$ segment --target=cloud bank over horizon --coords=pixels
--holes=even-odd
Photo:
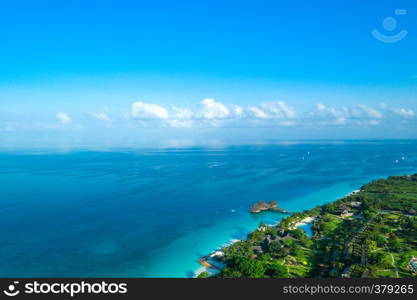
[[[211,98],[206,98],[193,107],[165,106],[154,103],[138,101],[132,103],[130,108],[126,108],[119,111],[106,111],[78,113],[57,112],[55,116],[57,121],[32,119],[24,122],[17,120],[6,120],[0,127],[0,131],[15,131],[24,130],[30,127],[45,130],[60,130],[74,128],[86,130],[93,125],[108,128],[115,126],[122,126],[138,128],[161,128],[186,129],[190,130],[198,128],[259,128],[292,127],[322,128],[329,127],[341,128],[364,127],[372,127],[390,124],[401,124],[407,126],[417,119],[416,113],[413,109],[406,107],[398,107],[381,103],[377,106],[371,106],[363,104],[356,104],[348,106],[333,106],[320,103],[316,103],[308,110],[300,110],[284,101],[276,101],[264,102],[254,105],[248,105],[226,104]]]
[[[206,98],[192,105],[170,105],[141,101],[136,101],[123,107],[90,111],[75,111],[63,109],[55,113],[47,112],[40,114],[33,113],[20,118],[17,116],[0,119],[0,148],[56,148],[66,144],[65,148],[89,147],[110,148],[152,146],[164,145],[169,147],[201,145],[256,144],[279,140],[333,140],[356,139],[362,140],[371,139],[404,139],[417,138],[417,117],[415,108],[390,105],[383,103],[370,105],[361,103],[337,106],[318,102],[307,107],[302,107],[294,103],[281,100],[242,105],[221,102],[212,98]]]
[[[341,126],[377,126],[384,123],[399,122],[405,124],[414,119],[416,115],[413,109],[401,107],[392,107],[382,102],[378,107],[373,107],[363,104],[358,104],[350,106],[328,106],[318,102],[308,111],[298,111],[290,105],[283,101],[264,102],[257,105],[242,106],[234,104],[224,104],[213,99],[205,98],[194,110],[187,108],[179,108],[175,106],[167,107],[152,103],[136,102],[132,104],[130,115],[131,119],[142,123],[153,120],[152,126],[165,126],[177,128],[208,127],[278,127],[307,126],[312,127]]]

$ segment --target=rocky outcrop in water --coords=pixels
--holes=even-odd
[[[279,207],[277,202],[274,200],[273,200],[268,203],[264,202],[265,201],[260,201],[252,206],[250,209],[250,212],[255,214],[258,213],[266,211],[272,211],[284,213],[287,213],[287,211]]]

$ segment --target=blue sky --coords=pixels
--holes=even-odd
[[[82,145],[122,146],[165,143],[228,143],[280,139],[417,138],[417,3],[413,1],[277,1],[17,1],[0,2],[0,142],[13,147],[36,145]],[[400,41],[388,43],[370,33],[373,29],[388,37],[396,36],[406,29],[406,35]]]

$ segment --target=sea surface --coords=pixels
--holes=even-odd
[[[30,150],[0,152],[0,277],[193,277],[201,268],[197,259],[234,239],[242,239],[262,221],[270,225],[278,221],[283,215],[276,213],[250,215],[247,210],[255,202],[277,200],[280,206],[290,211],[299,211],[338,199],[371,180],[392,175],[417,173],[417,141],[340,141],[335,142],[297,142],[262,145],[143,149],[126,149],[99,151],[70,151],[66,152]]]

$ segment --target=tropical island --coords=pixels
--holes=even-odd
[[[246,240],[239,241],[208,256],[223,266],[216,275],[211,275],[207,272],[200,273],[198,277],[241,278],[284,278],[307,277],[393,277],[417,277],[417,174],[414,175],[396,176],[374,181],[365,185],[359,190],[331,203],[293,214],[281,220],[277,225],[269,226],[261,223],[257,229],[249,234]],[[309,236],[301,227],[310,226],[311,233]]]

